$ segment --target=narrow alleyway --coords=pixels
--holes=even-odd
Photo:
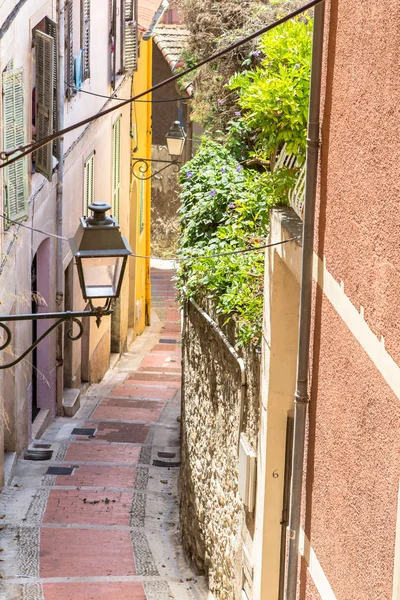
[[[206,600],[208,596],[203,578],[195,577],[185,562],[179,540],[178,524],[179,516],[178,482],[180,458],[180,380],[181,362],[179,312],[176,304],[171,269],[152,268],[153,314],[152,324],[100,383],[89,387],[75,418],[57,418],[39,440],[32,441],[31,448],[53,451],[49,461],[19,460],[12,483],[0,493],[0,600]]]

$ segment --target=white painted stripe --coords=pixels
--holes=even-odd
[[[308,539],[303,529],[301,527],[299,538],[299,552],[304,558],[308,566],[308,570],[320,595],[322,600],[336,600],[336,597],[322,568],[313,549],[312,548]]]
[[[400,600],[400,482],[399,484],[398,505],[397,518],[396,531],[395,554],[394,560],[393,581],[393,587],[392,600]]]
[[[400,399],[400,368],[389,354],[385,348],[383,340],[379,340],[369,327],[364,318],[364,308],[359,313],[345,293],[342,285],[338,283],[326,268],[326,264],[314,253],[313,276],[339,315],[370,358],[398,399]]]

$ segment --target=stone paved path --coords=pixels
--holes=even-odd
[[[50,461],[37,462],[19,460],[13,482],[0,493],[0,600],[205,600],[209,598],[204,580],[194,576],[184,561],[178,531],[179,506],[178,487],[180,456],[180,377],[181,359],[179,313],[176,305],[171,270],[152,269],[153,323],[121,359],[116,368],[108,372],[101,384],[91,385],[75,418],[57,418],[41,438],[30,445],[45,445],[54,452]]]

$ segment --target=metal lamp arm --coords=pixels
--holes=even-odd
[[[13,367],[21,361],[32,351],[55,329],[64,322],[71,322],[71,326],[66,332],[67,337],[72,341],[78,341],[82,336],[84,331],[82,321],[78,320],[87,317],[96,317],[98,327],[103,316],[111,315],[114,311],[107,305],[104,307],[96,308],[89,311],[72,311],[49,313],[38,313],[18,315],[8,315],[6,316],[0,315],[0,328],[6,333],[6,339],[0,346],[0,351],[5,350],[10,344],[12,340],[12,334],[10,328],[4,323],[8,322],[41,320],[46,319],[55,319],[55,322],[26,350],[17,358],[9,363],[0,365],[0,370]],[[72,327],[74,322],[78,325],[79,330],[76,335],[72,335]]]

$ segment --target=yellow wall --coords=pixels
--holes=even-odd
[[[151,180],[140,180],[132,175],[131,186],[131,209],[130,240],[132,249],[135,255],[150,256],[150,218],[151,196]],[[150,289],[150,260],[145,258],[135,257],[130,259],[130,305],[129,309],[130,317],[130,325],[133,329],[135,335],[141,334],[145,326],[150,323],[151,296]],[[132,104],[132,160],[136,157],[145,158],[151,158],[151,145],[152,141],[151,124],[152,106],[151,102],[137,102]],[[152,86],[152,40],[146,41],[140,40],[140,53],[137,72],[134,74],[132,95],[136,95]],[[151,94],[147,94],[140,100],[151,100]],[[145,177],[151,174],[151,165],[144,175]],[[135,169],[135,173],[140,175],[139,164]],[[140,165],[145,168],[145,162]]]

